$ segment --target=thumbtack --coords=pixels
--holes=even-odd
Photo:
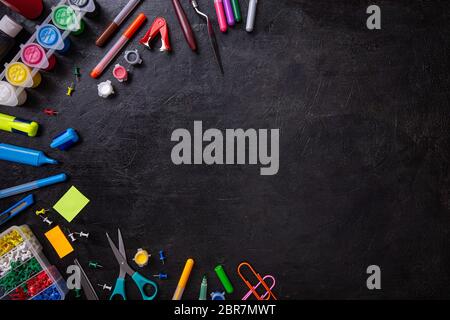
[[[47,218],[49,217],[45,217],[45,218],[41,216],[41,217],[43,221],[44,222],[48,224],[48,225],[52,225],[53,222],[52,221]]]
[[[85,233],[82,231],[80,232],[76,232],[74,233],[80,236],[81,237],[89,238],[87,237],[89,237],[89,233]]]
[[[55,116],[59,113],[58,112],[52,109],[48,108],[47,108],[43,110],[44,113],[50,116]]]
[[[163,265],[166,258],[165,254],[164,256],[164,252],[165,251],[161,250],[159,252],[159,259],[162,261]]]
[[[73,73],[76,77],[77,82],[79,81],[80,73],[80,68],[76,66],[73,68]]]
[[[107,286],[106,284],[101,285],[103,284],[98,284],[98,286],[102,287],[103,290],[106,290],[111,291],[112,289],[112,287],[111,286]]]
[[[35,213],[37,216],[44,214],[45,214],[50,210],[46,209],[42,208],[44,209],[36,210]]]
[[[93,261],[89,261],[89,267],[95,269],[103,268],[104,267],[97,262]]]
[[[67,88],[67,92],[66,94],[67,96],[71,96],[74,90],[74,85],[73,83]]]
[[[77,239],[75,237],[74,233],[70,233],[68,235],[69,239],[70,237],[71,242],[75,242]],[[70,232],[70,230],[68,231]]]
[[[168,275],[164,273],[160,273],[152,276],[159,278],[158,279],[164,280],[162,279],[167,279],[168,277]]]
[[[81,296],[81,289],[76,289],[74,290],[75,292],[75,296],[76,298],[80,298]]]

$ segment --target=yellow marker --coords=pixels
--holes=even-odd
[[[36,136],[39,127],[38,123],[18,118],[8,115],[0,113],[0,130],[2,130],[15,133],[19,133],[27,135],[30,137]]]
[[[31,69],[23,63],[19,62],[15,62],[7,65],[5,74],[7,81],[11,84],[15,86],[28,88],[32,87],[33,88],[37,87],[40,83],[42,79],[39,72],[36,73],[32,79],[31,74]]]
[[[175,292],[173,296],[172,300],[181,300],[182,296],[188,280],[194,264],[194,260],[190,258],[186,261],[186,263],[182,273]]]

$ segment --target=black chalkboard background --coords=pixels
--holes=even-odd
[[[170,1],[144,1],[133,14],[143,11],[151,21],[157,16],[164,16],[169,24],[173,54],[145,50],[136,42],[150,26],[149,21],[126,48],[139,48],[145,63],[131,71],[131,79],[124,85],[111,78],[111,66],[100,80],[112,79],[117,95],[105,100],[97,96],[96,82],[88,74],[106,51],[94,45],[96,37],[127,1],[97,0],[101,10],[97,17],[88,19],[85,34],[71,37],[74,49],[67,56],[59,56],[55,72],[43,73],[43,82],[37,89],[29,90],[29,101],[21,108],[0,107],[0,112],[38,121],[41,125],[40,137],[32,138],[0,132],[0,141],[38,149],[61,161],[61,165],[37,168],[1,162],[0,187],[4,188],[63,172],[70,175],[70,182],[34,192],[38,204],[5,226],[28,224],[42,243],[47,257],[63,273],[76,256],[84,265],[94,259],[106,267],[102,270],[85,269],[93,284],[114,284],[119,268],[106,241],[105,231],[116,239],[116,228],[121,227],[130,265],[137,268],[131,259],[138,248],[145,248],[153,254],[149,266],[139,270],[148,277],[163,270],[169,274],[170,280],[160,281],[160,299],[171,299],[186,258],[193,257],[197,261],[183,298],[197,300],[202,274],[208,274],[210,291],[223,290],[212,270],[216,264],[223,264],[236,288],[230,299],[240,299],[247,290],[235,271],[238,263],[247,259],[262,274],[273,274],[277,280],[275,292],[280,299],[377,298],[450,298],[449,149],[449,9],[446,1],[259,0],[255,32],[246,34],[243,23],[223,35],[215,24],[226,75],[221,77],[210,48],[205,25],[186,1],[182,2],[198,41],[199,51],[196,55],[187,46]],[[177,128],[193,129],[193,120],[202,120],[204,128],[280,128],[280,170],[276,176],[259,176],[259,166],[175,166],[171,161],[171,132]],[[90,239],[74,242],[75,252],[60,261],[43,235],[48,228],[34,213],[37,208],[50,208],[73,184],[92,201],[71,224],[54,212],[48,217],[65,230],[90,232]],[[53,151],[48,147],[53,137],[68,127],[76,128],[82,137],[82,142],[68,152]],[[366,27],[366,7],[371,4],[380,5],[382,12],[382,31],[369,31]],[[382,290],[370,291],[366,288],[366,267],[372,264],[380,265],[382,272]],[[66,96],[66,88],[73,80],[72,69],[75,64],[81,68],[82,77],[72,97]],[[7,13],[32,31],[36,22],[26,20],[0,5],[0,15]],[[216,20],[212,1],[199,0],[200,7]],[[140,299],[139,292],[128,277],[127,290],[129,298]],[[20,200],[21,196],[0,200],[2,210]],[[56,118],[41,113],[43,108],[53,108],[61,112]],[[167,260],[164,266],[156,258],[159,249],[165,249]],[[109,294],[97,287],[99,296],[105,300]],[[240,0],[245,17],[249,2]],[[57,1],[45,1],[48,10]],[[122,54],[116,61],[124,63]]]

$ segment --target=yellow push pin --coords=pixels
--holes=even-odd
[[[42,208],[44,209],[38,210],[35,211],[35,212],[37,216],[47,213],[49,210]]]
[[[67,96],[71,96],[74,90],[73,82],[67,89]]]
[[[143,267],[147,265],[150,255],[146,250],[139,248],[136,253],[133,260],[135,261],[135,262],[139,267]]]

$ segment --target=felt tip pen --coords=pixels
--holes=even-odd
[[[191,272],[194,265],[194,260],[190,258],[187,260],[184,268],[179,281],[175,292],[173,296],[172,300],[181,300],[181,298],[185,289],[187,283]]]
[[[37,122],[31,121],[26,120],[12,116],[0,113],[0,130],[4,130],[4,131],[23,134],[32,137],[36,136],[39,126]]]
[[[219,26],[221,32],[225,33],[227,30],[227,23],[225,15],[225,13],[223,5],[223,0],[214,0],[214,4],[217,16],[217,18]]]
[[[233,9],[231,4],[231,0],[223,0],[223,4],[227,21],[228,25],[230,26],[234,26],[235,24],[234,16],[233,13]]]
[[[0,191],[0,199],[16,195],[22,193],[41,188],[58,183],[63,182],[67,180],[67,174],[59,174],[31,182],[16,186],[1,190]]]
[[[96,41],[96,45],[100,47],[103,47],[114,34],[115,34],[119,27],[129,15],[135,8],[141,0],[130,0],[104,31],[98,38]]]
[[[205,274],[202,279],[201,285],[200,287],[199,300],[207,300],[207,278]]]
[[[193,31],[184,11],[183,8],[180,3],[179,0],[172,0],[172,3],[178,20],[182,29],[185,39],[192,51],[196,51],[197,49],[197,45]]]
[[[117,42],[115,43],[98,64],[91,72],[90,75],[93,78],[98,78],[125,45],[133,36],[146,20],[148,18],[141,12],[136,18],[121,36]]]
[[[45,164],[57,164],[57,161],[48,157],[41,151],[36,150],[2,143],[0,143],[0,160],[3,160],[17,163],[30,165],[33,166],[38,167]]]
[[[254,27],[256,11],[257,4],[257,0],[250,0],[249,3],[247,18],[246,25],[246,31],[248,32],[252,32]]]
[[[232,8],[233,8],[233,12],[235,20],[237,23],[242,21],[242,16],[240,7],[239,2],[239,0],[231,0]]]
[[[34,198],[32,194],[26,197],[15,204],[11,207],[0,214],[0,225],[8,221],[17,215],[22,212],[27,208],[34,204]]]

